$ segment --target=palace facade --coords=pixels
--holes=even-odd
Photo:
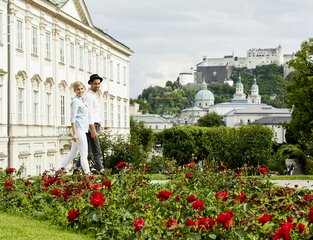
[[[40,175],[43,171],[57,168],[70,147],[70,102],[73,95],[72,84],[75,80],[82,81],[87,89],[89,76],[95,72],[103,78],[99,95],[101,104],[102,126],[108,129],[112,133],[129,134],[129,62],[133,52],[130,48],[94,26],[86,5],[83,0],[0,0],[0,145],[0,168],[24,166],[24,175]]]

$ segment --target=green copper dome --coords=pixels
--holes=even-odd
[[[195,99],[196,101],[199,100],[197,101],[202,100],[210,100],[214,101],[214,96],[212,92],[208,90],[201,90],[196,94]]]

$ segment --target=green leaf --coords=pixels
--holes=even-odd
[[[212,233],[208,235],[210,236],[209,237],[212,239],[216,239],[218,237],[214,234]]]

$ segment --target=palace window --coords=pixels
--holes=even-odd
[[[59,42],[60,46],[59,45],[60,52],[60,62],[63,63],[64,63],[64,39],[62,38],[61,37]]]
[[[112,80],[113,80],[113,61],[110,61],[110,67],[109,65],[110,70],[109,68],[110,74],[109,79]]]
[[[38,109],[39,111],[38,104],[38,95],[39,95],[37,90],[34,90],[33,93],[33,120],[34,124],[38,124]]]
[[[52,93],[48,92],[46,94],[46,108],[47,124],[50,125],[51,123],[51,94]]]
[[[115,104],[111,103],[111,117],[110,115],[111,125],[110,123],[111,127],[114,127],[114,105]]]
[[[79,52],[79,56],[80,54],[79,59],[79,68],[82,69],[83,69],[84,65],[84,54],[83,47],[80,47]]]
[[[70,43],[70,65],[73,66],[75,65],[75,50],[74,43]]]
[[[91,51],[88,51],[88,72],[92,72],[91,71],[92,66],[91,68],[92,61],[91,56]]]
[[[18,107],[17,111],[18,115],[18,122],[20,125],[23,121],[24,104],[24,89],[22,88],[18,88]]]
[[[123,84],[126,85],[127,79],[127,75],[126,66],[124,66],[123,69]]]
[[[118,127],[121,127],[121,106],[119,101],[118,103],[118,120],[117,118],[118,122]]]
[[[38,54],[38,28],[36,26],[32,26],[32,54],[38,55],[36,54]]]
[[[61,125],[65,125],[65,97],[66,96],[62,95],[60,97],[60,106],[61,120],[60,118],[61,122]]]
[[[103,58],[103,75],[106,79],[107,76],[106,75],[106,65],[107,63],[106,58]]]
[[[120,83],[120,65],[121,64],[117,63],[117,67],[116,71],[117,75],[117,83]]]
[[[127,108],[128,107],[124,106],[124,127],[127,128],[127,115],[128,117],[127,112]]]
[[[22,48],[23,50],[23,22],[21,20],[17,20],[17,48],[21,50]]]
[[[51,36],[50,32],[46,32],[45,35],[45,56],[47,59],[51,59]]]
[[[96,55],[96,73],[99,74],[99,55]]]

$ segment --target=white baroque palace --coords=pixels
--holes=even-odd
[[[87,82],[91,74],[96,73],[103,77],[100,94],[102,118],[102,126],[108,128],[112,134],[116,133],[125,134],[129,133],[129,58],[133,53],[131,49],[94,26],[85,4],[83,0],[0,0],[0,145],[0,168],[12,167],[18,168],[23,164],[25,168],[24,175],[39,175],[44,171],[59,167],[60,162],[68,151],[70,140],[69,134],[70,130],[70,104],[73,93],[71,86],[74,81],[79,80],[88,88]]]

